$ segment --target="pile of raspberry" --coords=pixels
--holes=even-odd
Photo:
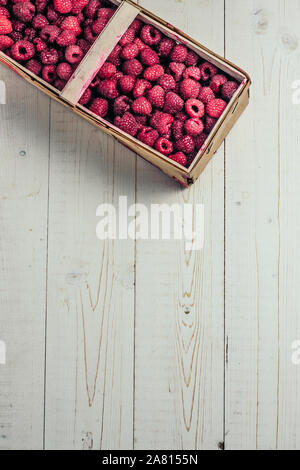
[[[0,50],[36,75],[41,77],[47,82],[55,86],[58,90],[62,90],[76,68],[88,50],[115,12],[115,7],[109,3],[98,0],[0,0]]]
[[[167,37],[154,27],[136,19],[114,49],[89,87],[81,97],[80,103],[94,113],[112,123],[117,127],[185,167],[189,166],[203,145],[239,85],[212,64],[201,59],[195,52]]]

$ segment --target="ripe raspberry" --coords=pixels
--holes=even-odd
[[[176,113],[175,118],[178,120],[185,122],[188,118],[187,114],[183,111],[182,111],[178,113]]]
[[[57,75],[60,79],[68,81],[70,78],[72,74],[72,68],[69,63],[63,62],[57,66],[56,71]]]
[[[203,122],[198,118],[191,118],[186,121],[184,125],[186,133],[193,136],[201,134],[203,132],[204,126]]]
[[[47,42],[54,43],[59,35],[60,34],[60,30],[58,26],[54,25],[47,25],[41,30],[40,35],[41,39]]]
[[[180,96],[173,92],[168,92],[165,97],[165,103],[163,111],[170,114],[174,114],[181,111],[182,110],[184,106],[184,102],[182,98]]]
[[[90,88],[87,88],[81,97],[79,101],[79,105],[80,104],[84,106],[88,104],[92,96],[92,92]]]
[[[134,137],[137,133],[139,127],[137,122],[132,114],[128,112],[127,112],[122,116],[124,117],[117,116],[114,121],[114,124],[119,128],[130,135]]]
[[[0,51],[3,51],[7,49],[12,46],[13,42],[14,43],[13,39],[8,36],[4,35],[0,35]]]
[[[139,133],[137,137],[140,141],[151,147],[153,147],[155,142],[156,142],[159,137],[159,133],[154,129],[151,127],[144,127]]]
[[[144,97],[143,96],[138,98],[133,102],[132,106],[132,110],[135,114],[150,115],[152,111],[152,106],[150,102]]]
[[[187,159],[183,152],[178,152],[172,155],[169,155],[169,158],[174,161],[183,166],[185,166],[187,162]]]
[[[13,28],[12,29],[12,25],[11,21],[5,16],[4,15],[0,16],[0,34],[8,34],[12,32]]]
[[[38,29],[36,30],[42,29],[49,24],[49,22],[47,18],[43,15],[39,13],[33,19],[32,24],[33,28]]]
[[[84,28],[84,36],[85,40],[89,42],[91,44],[95,43],[94,42],[97,38],[97,34],[94,34],[91,26],[88,26]]]
[[[150,48],[148,47],[147,47],[140,51],[140,59],[143,64],[147,66],[153,66],[159,63],[159,58],[156,52]]]
[[[46,14],[48,21],[54,24],[58,23],[62,17],[58,12],[54,10],[54,9],[51,5],[47,8],[47,12]]]
[[[56,69],[54,65],[45,65],[42,70],[42,77],[46,82],[51,83],[56,79]]]
[[[35,6],[31,3],[28,1],[24,1],[26,2],[20,2],[14,5],[13,8],[13,12],[16,18],[17,18],[26,23],[31,21],[34,15],[35,11]]]
[[[235,92],[238,88],[238,83],[234,81],[227,81],[222,87],[221,93],[222,97],[223,98],[229,102]]]
[[[108,111],[108,104],[107,100],[100,98],[95,98],[92,102],[89,108],[91,112],[103,118],[105,117]]]
[[[138,33],[141,29],[143,24],[141,20],[137,19],[135,19],[131,25],[130,28],[131,28],[136,32]]]
[[[60,13],[62,14],[66,14],[71,12],[72,8],[72,1],[70,0],[53,0],[54,9]]]
[[[32,59],[27,62],[26,67],[28,70],[38,76],[40,75],[42,69],[42,65],[37,60],[33,59]]]
[[[107,60],[108,61],[115,65],[116,67],[120,65],[121,63],[120,56],[121,50],[122,52],[122,47],[118,45],[117,44],[109,56]]]
[[[97,13],[97,17],[100,18],[102,18],[108,21],[114,15],[115,11],[114,9],[110,8],[100,8]]]
[[[171,141],[170,141],[164,137],[160,137],[155,143],[155,149],[157,150],[164,155],[168,155],[172,153],[173,149],[173,145]]]
[[[224,100],[220,99],[215,99],[211,101],[210,101],[206,107],[207,114],[211,117],[219,119],[218,118],[221,116],[227,105],[227,104]]]
[[[192,98],[197,98],[199,94],[200,88],[200,84],[194,80],[190,79],[186,79],[181,82],[180,87],[180,93],[184,100],[186,100]]]
[[[10,16],[10,14],[8,10],[4,7],[0,6],[0,17],[2,16],[6,16],[4,17],[9,18]]]
[[[211,100],[215,99],[215,96],[213,92],[210,87],[205,87],[201,89],[198,99],[204,103],[204,104],[208,104]]]
[[[196,150],[200,150],[205,142],[208,136],[204,132],[196,136],[194,136],[194,141]]]
[[[49,65],[56,64],[58,61],[58,53],[56,49],[52,48],[48,50],[46,50],[41,52],[40,59],[41,57],[41,62],[45,65]]]
[[[196,117],[201,118],[204,116],[205,112],[205,108],[204,104],[200,101],[196,99],[189,99],[185,104],[185,110],[187,114],[191,117]]]
[[[183,78],[186,79],[193,79],[197,81],[199,81],[201,77],[201,75],[199,67],[192,66],[187,68],[186,69],[183,74]]]
[[[136,59],[130,59],[132,60],[125,61],[123,64],[123,65],[122,69],[125,75],[130,75],[136,77],[140,75],[142,73],[143,69],[142,64]]]
[[[215,66],[208,62],[205,62],[200,65],[201,79],[205,81],[207,81],[217,74],[217,69]]]
[[[122,59],[127,60],[133,59],[139,54],[139,50],[137,45],[133,43],[128,43],[130,44],[125,45],[122,50],[120,55]]]
[[[184,122],[179,120],[175,120],[172,125],[172,133],[175,140],[176,141],[180,139],[184,136]]]
[[[178,44],[179,45],[175,45],[171,53],[170,57],[172,62],[182,63],[186,60],[188,52],[186,47],[184,45]]]
[[[119,87],[121,91],[122,92],[126,94],[126,93],[130,93],[133,89],[135,83],[135,79],[133,76],[127,75],[125,75],[119,79],[118,82]]]
[[[82,60],[83,56],[83,52],[79,46],[77,45],[71,45],[67,47],[65,51],[65,57],[67,61],[68,62],[72,64],[77,64]]]
[[[44,11],[47,5],[48,1],[49,0],[36,0],[35,3],[36,8],[37,12],[39,12],[40,13]]]
[[[33,41],[33,43],[35,46],[37,52],[42,52],[42,51],[47,49],[47,45],[45,41],[44,41],[40,38],[35,38]]]
[[[63,31],[62,31],[60,35],[57,37],[56,42],[59,46],[64,47],[65,47],[76,44],[76,36],[73,31],[65,30]]]
[[[13,19],[12,22],[13,32],[23,32],[26,26],[24,22],[17,20]]]
[[[87,5],[85,9],[85,14],[87,18],[89,18],[93,19],[96,15],[96,13],[100,6],[100,4],[99,0],[90,0]]]
[[[124,46],[128,44],[133,42],[135,38],[135,34],[136,34],[134,29],[130,28],[129,28],[122,37],[119,43],[122,46]]]
[[[146,25],[142,28],[140,36],[143,42],[148,45],[152,46],[157,44],[159,43],[161,39],[161,35],[160,31],[155,28],[151,25]]]
[[[98,75],[100,78],[101,79],[110,79],[116,72],[116,66],[108,62],[105,62],[102,67],[98,73]]]
[[[166,135],[170,132],[171,126],[174,120],[174,118],[172,115],[158,111],[156,111],[153,115],[150,120],[150,124],[153,128],[157,129],[160,134],[162,135]]]
[[[165,99],[165,92],[163,88],[161,86],[157,85],[156,85],[148,91],[147,97],[150,103],[154,106],[158,108],[162,108],[164,107]]]
[[[159,54],[163,57],[168,57],[170,54],[175,44],[175,41],[169,38],[163,38],[160,42],[158,46],[158,50]]]
[[[205,132],[208,134],[212,131],[217,122],[217,119],[213,118],[209,116],[206,116],[205,123]]]
[[[185,69],[186,68],[184,64],[176,62],[171,62],[169,66],[169,70],[172,75],[173,75],[176,82],[181,80],[183,73]]]
[[[227,78],[223,75],[219,74],[213,77],[210,82],[210,87],[214,93],[218,93],[219,92],[221,87],[227,82]]]
[[[145,127],[147,127],[148,123],[148,116],[144,115],[136,115],[135,117],[136,121],[138,124],[138,129],[139,131],[143,129]]]
[[[176,84],[175,80],[172,75],[164,74],[158,79],[157,84],[163,88],[166,92],[174,90],[176,86]]]
[[[73,4],[71,12],[76,15],[80,13],[87,4],[88,4],[89,0],[73,0],[72,3]]]
[[[23,37],[22,33],[15,31],[13,31],[10,35],[11,39],[15,42],[16,42],[23,39]]]
[[[60,26],[62,30],[70,30],[74,32],[76,36],[80,34],[82,31],[80,25],[79,26],[78,20],[76,16],[67,16],[62,22]]]
[[[104,29],[107,23],[107,20],[104,18],[100,18],[93,22],[92,26],[92,30],[95,35],[99,35]]]
[[[182,138],[178,140],[175,144],[175,146],[177,150],[188,154],[194,151],[195,145],[193,138],[189,135],[187,135]]]
[[[7,0],[0,0],[0,4],[1,6],[5,6],[7,4]]]
[[[29,42],[33,42],[33,40],[36,36],[37,33],[35,29],[29,27],[25,29],[24,34],[24,40],[28,40]]]
[[[130,110],[130,107],[132,103],[132,99],[131,101],[127,96],[119,96],[119,97],[115,99],[113,107],[114,114],[117,115],[121,116],[126,112]]]
[[[187,67],[196,66],[198,62],[199,58],[199,56],[193,51],[189,51],[186,58],[185,63]]]
[[[141,51],[146,48],[148,48],[148,47],[143,41],[142,42],[140,38],[135,38],[134,40],[134,44],[136,44],[139,50],[140,51]]]
[[[77,45],[81,48],[84,53],[85,53],[89,50],[90,46],[90,44],[84,39],[80,39],[77,41]]]
[[[133,96],[136,98],[138,98],[144,95],[146,90],[150,89],[151,88],[151,84],[149,81],[142,79],[138,79],[135,84],[133,91]]]
[[[35,48],[33,44],[27,41],[23,40],[19,40],[12,46],[11,50],[12,56],[15,60],[20,61],[25,61],[30,59],[34,56],[35,52]]]
[[[53,86],[59,90],[62,91],[65,86],[67,82],[64,80],[60,79],[56,79],[54,82]]]
[[[155,81],[159,78],[164,74],[164,68],[160,65],[156,64],[158,65],[154,65],[145,69],[144,74],[144,78],[147,80],[151,81]]]
[[[106,98],[113,99],[117,98],[119,95],[116,85],[115,81],[111,79],[107,80],[105,80],[99,83],[98,87],[98,91],[102,96]]]

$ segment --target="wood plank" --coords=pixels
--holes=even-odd
[[[0,69],[1,91],[6,87],[6,101],[1,95],[0,114],[0,185],[1,189],[0,204],[1,221],[0,228],[0,256],[1,260],[0,279],[0,340],[6,343],[6,365],[0,365],[0,449],[41,449],[43,444],[44,380],[44,370],[46,278],[47,222],[49,143],[49,98],[27,84],[13,72],[1,65]]]
[[[214,158],[196,184],[188,190],[183,190],[154,168],[138,160],[137,187],[137,201],[150,209],[151,203],[178,203],[182,208],[184,203],[204,204],[205,220],[205,244],[203,251],[185,252],[182,241],[137,241],[136,284],[135,429],[135,448],[140,449],[217,449],[223,438],[223,362],[224,358],[223,339],[223,266],[224,233],[223,226],[224,209],[223,188],[223,148]],[[224,13],[219,1],[203,2],[188,0],[180,2],[174,0],[158,1],[143,0],[139,3],[169,21],[217,52],[223,54],[223,33]]]

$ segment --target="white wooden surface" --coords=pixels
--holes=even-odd
[[[292,104],[292,82],[300,79],[299,0],[142,0],[142,4],[247,70],[252,77],[251,104],[197,183],[190,190],[183,190],[157,170],[105,135],[25,83],[12,72],[1,66],[0,79],[7,84],[7,105],[0,104],[0,255],[0,339],[7,344],[7,364],[0,366],[0,449],[218,449],[224,444],[226,449],[300,449],[300,368],[292,362],[292,342],[300,338],[299,256],[299,145],[300,105]],[[181,242],[120,240],[101,242],[95,236],[97,206],[104,202],[117,204],[120,195],[126,195],[129,203],[203,203],[205,208],[205,242],[203,250],[187,256]]]

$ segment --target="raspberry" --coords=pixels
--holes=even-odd
[[[189,51],[186,58],[185,63],[187,67],[196,66],[198,62],[199,58],[199,56],[193,51]]]
[[[123,63],[123,67],[122,69],[125,75],[130,75],[135,77],[141,74],[143,69],[142,64],[136,59],[133,59],[126,61]]]
[[[180,63],[185,62],[185,61],[187,57],[187,53],[188,53],[187,49],[184,45],[178,44],[179,45],[175,45],[171,53],[170,57],[172,62],[175,62]]]
[[[56,79],[54,82],[54,87],[61,91],[65,86],[67,82],[64,80],[60,79]]]
[[[185,65],[181,63],[175,62],[171,62],[169,66],[169,69],[170,73],[174,76],[175,80],[176,81],[182,80],[181,79],[181,78],[185,69]]]
[[[161,137],[156,141],[155,145],[155,149],[157,150],[164,155],[168,155],[172,153],[173,149],[173,145],[172,142],[167,139],[163,137]]]
[[[206,81],[212,78],[217,73],[217,69],[215,66],[208,62],[204,62],[204,63],[200,65],[201,79],[205,81]]]
[[[57,75],[60,79],[68,81],[70,78],[72,74],[72,68],[69,63],[63,62],[57,66],[56,71]]]
[[[190,79],[186,79],[181,82],[180,87],[180,93],[183,99],[186,100],[192,98],[197,98],[199,94],[200,88],[200,84],[194,80]]]
[[[12,46],[13,42],[14,43],[12,38],[9,37],[4,35],[0,35],[0,51],[3,51],[7,49]]]
[[[49,24],[49,22],[47,18],[43,15],[39,13],[33,19],[32,24],[33,28],[38,29],[36,30],[42,29]]]
[[[32,42],[33,40],[36,36],[36,34],[37,34],[35,29],[31,28],[30,29],[29,27],[25,29],[24,34],[24,40],[29,40],[27,41]]]
[[[169,155],[169,158],[174,161],[183,166],[185,166],[187,162],[187,159],[183,152],[178,152],[172,155]]]
[[[208,136],[204,132],[196,136],[194,136],[194,141],[196,150],[200,150],[205,142]]]
[[[187,114],[191,117],[196,117],[200,118],[204,116],[205,112],[205,108],[203,103],[200,101],[196,99],[189,99],[185,104],[185,109]]]
[[[116,66],[108,62],[105,62],[102,67],[98,73],[100,79],[108,79],[112,77],[116,72]]]
[[[12,32],[12,24],[11,22],[6,16],[2,15],[0,17],[0,34],[8,34]]]
[[[74,0],[72,1],[73,7],[72,5],[72,10],[71,10],[73,14],[79,14],[88,3],[88,0]]]
[[[163,38],[160,42],[158,46],[158,50],[159,54],[163,57],[168,57],[170,54],[175,44],[174,40],[173,40],[169,38]]]
[[[57,12],[56,12],[52,6],[49,6],[47,9],[47,13],[46,15],[48,20],[52,23],[55,23],[60,21],[61,15]]]
[[[90,44],[84,39],[80,39],[77,41],[77,45],[81,48],[84,53],[85,53],[89,50],[90,46]]]
[[[182,110],[184,106],[184,102],[180,96],[173,92],[168,92],[166,95],[165,99],[165,103],[163,111],[167,113],[174,114],[181,111]]]
[[[135,114],[150,115],[152,111],[152,106],[150,102],[144,97],[139,97],[133,102],[132,106],[132,110]]]
[[[62,14],[66,14],[71,12],[72,8],[72,1],[70,0],[53,0],[54,9],[60,13]]]
[[[139,54],[139,50],[137,45],[133,43],[131,43],[124,46],[120,54],[122,59],[127,60],[133,59]]]
[[[14,32],[23,32],[26,26],[22,21],[16,20],[12,20],[13,33]]]
[[[35,52],[35,48],[33,44],[27,41],[23,40],[19,40],[13,45],[11,49],[12,55],[13,58],[18,61],[23,61],[31,59],[34,56]]]
[[[92,96],[92,92],[91,92],[90,88],[87,88],[81,97],[79,101],[79,104],[84,105],[82,106],[87,105],[90,100]]]
[[[223,98],[229,102],[235,92],[238,88],[238,83],[234,81],[227,81],[222,87],[221,93],[222,97]]]
[[[76,16],[67,16],[62,22],[60,26],[62,30],[70,30],[74,32],[76,36],[80,34],[82,31],[80,25],[79,26],[78,20]]]
[[[172,75],[164,74],[158,79],[157,84],[163,88],[166,92],[174,90],[176,86],[176,83]]]
[[[107,20],[103,18],[98,18],[92,25],[92,30],[94,34],[99,35],[104,29],[107,23]]]
[[[108,111],[108,104],[107,100],[100,98],[95,98],[92,102],[89,109],[95,114],[103,118],[105,117]]]
[[[135,38],[135,30],[131,28],[129,28],[122,37],[119,43],[121,46],[125,46],[125,45],[133,42]]]
[[[130,110],[130,107],[132,103],[132,99],[131,101],[127,96],[121,96],[117,98],[116,98],[114,102],[113,109],[115,115],[117,115],[121,116],[126,112]]]
[[[197,81],[199,81],[201,77],[200,69],[198,67],[192,66],[187,68],[186,69],[183,74],[183,78],[186,79],[193,79]]]
[[[131,92],[133,88],[135,83],[135,79],[133,76],[125,75],[119,79],[118,83],[120,90],[124,93],[129,93]]]
[[[150,103],[154,106],[158,108],[163,108],[165,103],[165,92],[163,88],[161,86],[157,85],[156,85],[148,91],[147,97]]]
[[[204,87],[200,92],[199,97],[198,97],[200,101],[201,101],[205,104],[208,104],[211,100],[215,99],[215,96],[213,92],[210,87]]]
[[[74,33],[74,32],[67,30],[63,30],[60,35],[57,37],[56,42],[59,46],[64,47],[65,47],[76,44],[76,36]]]
[[[117,91],[116,83],[115,81],[110,79],[111,80],[105,80],[101,82],[100,83],[98,86],[98,91],[103,97],[111,99],[114,99],[119,96],[118,89]]]
[[[141,29],[143,24],[141,20],[137,19],[135,19],[131,25],[130,28],[134,30],[135,32],[139,32]]]
[[[35,3],[36,8],[37,12],[39,12],[40,13],[44,11],[47,5],[48,1],[49,0],[36,0]]]
[[[187,114],[183,111],[182,111],[178,113],[176,113],[175,117],[176,119],[181,121],[184,122],[188,119],[188,118]]]
[[[19,19],[24,22],[30,22],[32,19],[34,15],[35,11],[35,7],[33,4],[28,1],[24,2],[20,2],[14,5],[13,8],[13,12],[15,16]]]
[[[158,111],[156,111],[153,115],[150,120],[150,124],[153,128],[157,129],[160,134],[162,135],[166,135],[170,132],[171,126],[174,120],[174,117],[169,114]]]
[[[23,37],[21,33],[16,31],[13,31],[10,35],[11,39],[15,42],[16,42],[23,39]]]
[[[2,16],[6,16],[4,17],[9,18],[10,16],[10,14],[8,10],[4,7],[0,6],[0,17]]]
[[[175,144],[175,146],[177,150],[185,153],[190,153],[194,151],[195,145],[194,141],[192,137],[188,135],[187,135],[182,138],[178,140]]]
[[[192,136],[201,134],[203,132],[204,126],[203,122],[198,118],[191,118],[186,121],[184,125],[186,133],[189,135],[193,135]]]
[[[42,77],[46,82],[51,83],[56,79],[56,69],[54,65],[45,65],[42,70]]]
[[[220,99],[214,99],[207,104],[206,109],[207,114],[211,117],[216,118],[218,119],[223,113],[227,105],[227,104],[224,100]]]
[[[100,79],[97,75],[92,81],[89,86],[90,89],[95,89],[99,86],[100,82]]]
[[[137,115],[136,114],[135,119],[138,124],[138,130],[141,130],[149,124],[147,124],[148,120],[148,116],[144,115]]]
[[[91,26],[87,26],[89,27],[84,28],[84,37],[91,45],[97,38],[97,34],[94,34],[92,30]]]
[[[142,28],[140,36],[143,42],[148,45],[152,46],[157,44],[159,43],[161,39],[161,35],[160,31],[155,28],[151,25],[146,25]]]
[[[147,145],[151,147],[152,147],[159,137],[159,133],[154,129],[151,127],[144,127],[139,133],[137,137],[138,139]]]
[[[107,21],[114,15],[115,11],[114,9],[110,8],[100,8],[98,11],[97,16],[98,18],[102,18],[106,20]]]
[[[227,82],[227,78],[223,75],[219,74],[213,77],[210,82],[210,87],[214,93],[218,93],[219,92],[221,87]]]
[[[208,134],[212,131],[217,122],[217,119],[207,116],[206,115],[205,124],[205,132]]]
[[[58,53],[56,49],[52,48],[48,50],[46,50],[41,52],[40,59],[41,57],[41,62],[45,65],[49,65],[56,64],[58,61]]]
[[[141,51],[146,48],[148,48],[148,47],[143,41],[142,42],[140,38],[135,38],[134,40],[134,44],[136,44],[139,50],[140,51]]]
[[[156,52],[148,47],[147,47],[140,51],[140,59],[143,64],[147,66],[153,66],[159,63],[159,58]]]
[[[137,122],[132,114],[128,112],[126,112],[123,117],[117,116],[114,121],[114,124],[119,128],[130,135],[134,137],[137,133],[138,131],[138,127],[139,127]]]
[[[37,60],[33,59],[32,59],[27,62],[26,67],[28,70],[38,76],[41,72],[42,66]]]
[[[47,45],[45,41],[44,41],[40,38],[35,38],[33,41],[33,43],[35,46],[37,52],[42,52],[42,51],[47,49]]]
[[[184,136],[184,122],[179,120],[175,120],[172,125],[172,133],[175,140],[176,141],[180,139]]]
[[[60,33],[60,29],[55,25],[46,25],[41,31],[40,35],[41,39],[48,42],[53,43],[55,42]]]
[[[153,65],[153,66],[146,68],[144,72],[144,78],[147,80],[151,81],[155,81],[159,78],[164,74],[164,68],[160,65]]]
[[[96,13],[100,6],[100,4],[99,0],[90,0],[87,5],[85,9],[85,13],[86,17],[93,19],[96,15]]]
[[[122,52],[122,47],[118,45],[117,44],[109,56],[107,60],[108,61],[115,65],[115,66],[119,66],[121,63],[120,56],[121,50]]]
[[[145,91],[151,88],[151,85],[149,81],[142,79],[140,79],[136,81],[133,91],[133,96],[136,98],[138,98],[144,95]]]
[[[83,56],[83,52],[79,46],[77,45],[71,45],[67,47],[65,51],[65,57],[67,61],[68,62],[72,64],[76,64],[80,62],[82,60]]]

